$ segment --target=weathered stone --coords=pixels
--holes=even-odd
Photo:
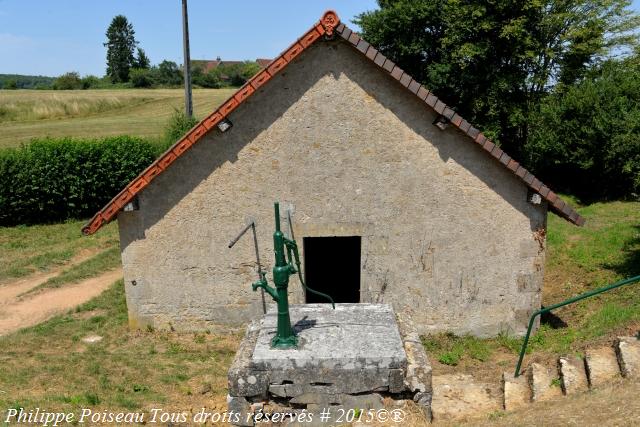
[[[269,393],[278,397],[287,397],[286,389],[286,385],[282,384],[271,384],[268,389]]]
[[[389,384],[388,388],[390,393],[400,393],[406,389],[404,385],[405,381],[405,371],[402,369],[390,369],[389,372],[389,378],[388,382]]]
[[[585,356],[585,364],[590,386],[595,387],[603,385],[620,376],[620,370],[615,351],[612,347],[602,347],[600,348],[587,350]]]
[[[525,375],[521,375],[515,378],[512,374],[504,372],[502,377],[503,393],[503,408],[508,411],[511,411],[527,405],[531,402],[531,389],[528,381]]]
[[[396,393],[404,390],[404,377],[407,361],[393,311],[389,305],[359,304],[337,304],[335,311],[327,304],[290,305],[291,320],[297,330],[301,345],[295,349],[271,349],[270,342],[276,330],[276,308],[267,313],[261,326],[250,363],[251,372],[266,372],[271,384],[285,384],[284,392],[289,398],[303,393],[330,393],[347,394],[364,393],[374,390],[389,390],[393,387]],[[281,388],[276,392],[283,393]]]
[[[527,379],[531,389],[532,397],[532,401],[545,401],[554,399],[558,397],[562,396],[562,391],[560,386],[559,379],[556,374],[552,374],[550,370],[544,366],[537,363],[532,363],[527,370]],[[554,385],[554,381],[558,381],[558,383]]]
[[[269,379],[266,371],[259,371],[251,368],[251,359],[260,328],[260,322],[253,322],[248,326],[243,340],[236,354],[228,373],[228,386],[229,394],[233,396],[253,396],[266,395],[269,384]]]
[[[563,392],[567,395],[585,391],[588,390],[588,382],[585,370],[584,360],[576,357],[560,357],[558,360],[558,368],[559,368],[561,384]]]
[[[619,337],[616,342],[616,352],[621,372],[625,378],[640,378],[640,341],[635,337]]]
[[[414,396],[413,400],[429,422],[432,420],[432,412],[431,408],[432,400],[432,392],[417,392]]]
[[[289,402],[293,404],[306,404],[308,409],[333,407],[338,406],[343,406],[348,408],[373,409],[378,409],[383,407],[383,400],[381,395],[376,393],[358,395],[336,394],[307,393],[291,399]]]
[[[421,392],[431,392],[432,388],[432,368],[419,336],[415,333],[409,333],[403,339],[407,360],[406,384],[406,388],[414,393]]]
[[[89,344],[94,344],[103,340],[103,338],[104,337],[93,334],[95,335],[90,335],[82,338],[82,342]]]
[[[432,414],[434,420],[456,419],[471,415],[490,412],[502,409],[502,401],[501,392],[498,388],[488,384],[479,383],[475,383],[471,375],[455,374],[453,375],[442,375],[433,377],[433,394],[431,406]]]
[[[276,317],[271,310],[262,321],[249,329],[233,364],[229,376],[234,392],[245,393],[246,399],[235,402],[236,406],[263,398],[267,401],[264,412],[275,411],[282,404],[285,409],[298,411],[303,408],[313,411],[329,407],[338,416],[337,409],[378,409],[383,407],[382,393],[393,398],[404,398],[405,384],[412,382],[418,389],[429,390],[415,392],[414,399],[424,413],[430,416],[431,390],[431,366],[419,366],[418,361],[429,363],[425,353],[413,359],[413,370],[418,373],[412,381],[406,381],[407,358],[392,308],[387,305],[359,304],[338,304],[334,312],[329,305],[316,304],[290,305],[290,314],[301,344],[297,349],[278,350],[270,348],[269,342],[276,330]],[[254,390],[247,387],[250,376],[256,377],[254,383],[260,382],[260,387]],[[265,393],[260,395],[246,394],[264,389]],[[417,347],[413,352],[419,354]]]
[[[535,247],[537,237],[544,244],[544,235],[532,231],[545,229],[547,202],[537,205],[527,202],[527,185],[461,132],[441,131],[431,124],[439,115],[423,101],[389,79],[389,75],[342,40],[316,42],[289,64],[285,72],[270,80],[226,116],[235,126],[223,133],[214,129],[192,146],[138,194],[140,210],[118,213],[127,303],[133,327],[174,328],[178,331],[212,329],[225,325],[239,326],[263,313],[260,293],[250,289],[255,277],[253,245],[247,235],[230,251],[228,241],[242,226],[245,215],[256,219],[261,260],[272,263],[273,200],[285,198],[295,204],[294,226],[299,245],[305,237],[336,236],[362,236],[361,302],[391,302],[397,311],[411,313],[420,334],[442,331],[492,336],[507,329],[522,334],[526,329],[526,316],[515,315],[539,308],[545,247]],[[297,280],[290,280],[291,302],[302,303],[305,298]],[[518,289],[518,275],[530,275],[523,293]]]
[[[251,427],[255,425],[251,416],[254,412],[251,407],[251,403],[244,397],[239,397],[227,395],[227,403],[228,411],[231,412],[239,413],[240,415],[238,422],[232,424],[239,426],[246,426]]]

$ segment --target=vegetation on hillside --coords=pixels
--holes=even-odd
[[[0,89],[42,89],[51,88],[54,78],[45,76],[35,76],[11,74],[0,74]]]

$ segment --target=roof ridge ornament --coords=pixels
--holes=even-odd
[[[323,15],[320,21],[326,32],[326,35],[330,37],[333,36],[334,30],[339,24],[340,20],[336,12],[332,10],[327,10]]]

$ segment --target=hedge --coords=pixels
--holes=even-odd
[[[19,148],[0,150],[0,225],[5,226],[24,224],[45,223],[69,219],[90,217],[103,206],[157,157],[159,149],[155,143],[139,138],[124,136],[90,140],[66,138],[55,139],[51,138],[37,139]]]

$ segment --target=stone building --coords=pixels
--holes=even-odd
[[[303,266],[309,287],[334,295],[338,302],[386,302],[413,323],[420,333],[448,331],[486,336],[503,332],[523,334],[529,314],[539,308],[544,266],[546,218],[548,210],[579,226],[585,221],[563,200],[430,92],[338,20],[336,13],[328,12],[313,27],[146,169],[88,223],[82,232],[92,235],[105,223],[118,218],[130,326],[196,330],[211,329],[219,325],[242,325],[263,313],[261,296],[250,289],[256,276],[253,243],[247,236],[230,250],[227,245],[251,217],[256,220],[261,259],[269,272],[272,256],[273,204],[277,199],[292,210],[295,236],[302,250]],[[290,282],[291,302],[303,303],[305,298],[296,278]]]

